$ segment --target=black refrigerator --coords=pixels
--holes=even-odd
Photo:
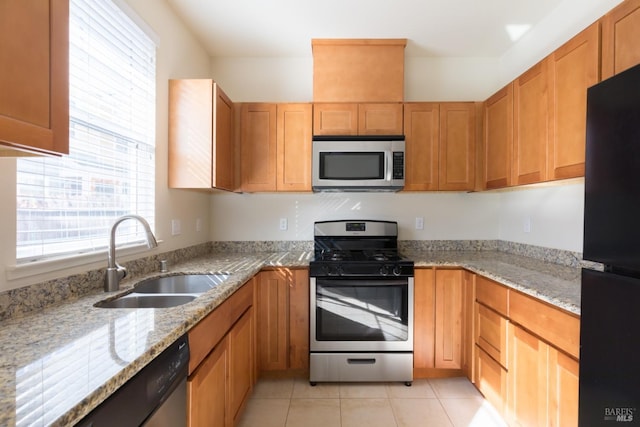
[[[584,235],[583,258],[604,264],[604,271],[582,269],[580,350],[579,425],[584,427],[597,426],[640,426],[640,309],[640,64],[587,89],[587,124],[585,178]]]

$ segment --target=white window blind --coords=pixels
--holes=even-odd
[[[17,163],[17,262],[22,263],[65,255],[97,251],[107,248],[110,228],[116,218],[132,213],[143,216],[153,228],[155,213],[155,43],[124,13],[110,0],[70,0],[70,154],[62,158],[39,158],[19,159]],[[145,241],[144,232],[137,221],[125,221],[118,228],[118,243],[128,244]]]

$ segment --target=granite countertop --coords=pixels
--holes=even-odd
[[[167,347],[196,324],[255,274],[265,267],[307,267],[312,254],[308,251],[269,253],[215,253],[171,266],[169,274],[231,272],[230,276],[223,283],[184,306],[161,309],[101,309],[93,306],[96,302],[126,292],[138,281],[161,275],[157,273],[122,281],[120,291],[111,293],[95,292],[71,302],[45,309],[31,315],[3,321],[0,330],[0,345],[3,350],[0,356],[0,425],[70,425],[80,420]],[[414,259],[416,267],[443,266],[463,267],[534,296],[579,315],[580,270],[496,251],[461,252],[455,251],[405,251],[404,255]]]

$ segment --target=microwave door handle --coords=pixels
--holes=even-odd
[[[385,153],[384,167],[385,181],[387,182],[391,182],[392,178],[392,159],[393,151],[391,150],[386,150]]]

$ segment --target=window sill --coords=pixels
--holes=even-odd
[[[47,260],[22,263],[5,267],[5,276],[8,281],[27,278],[44,274],[50,274],[58,271],[95,264],[101,264],[105,269],[107,265],[107,258],[108,249],[102,251],[61,257]],[[124,246],[116,249],[116,260],[125,259],[130,256],[152,252],[145,243]],[[159,246],[164,242],[158,241]]]

